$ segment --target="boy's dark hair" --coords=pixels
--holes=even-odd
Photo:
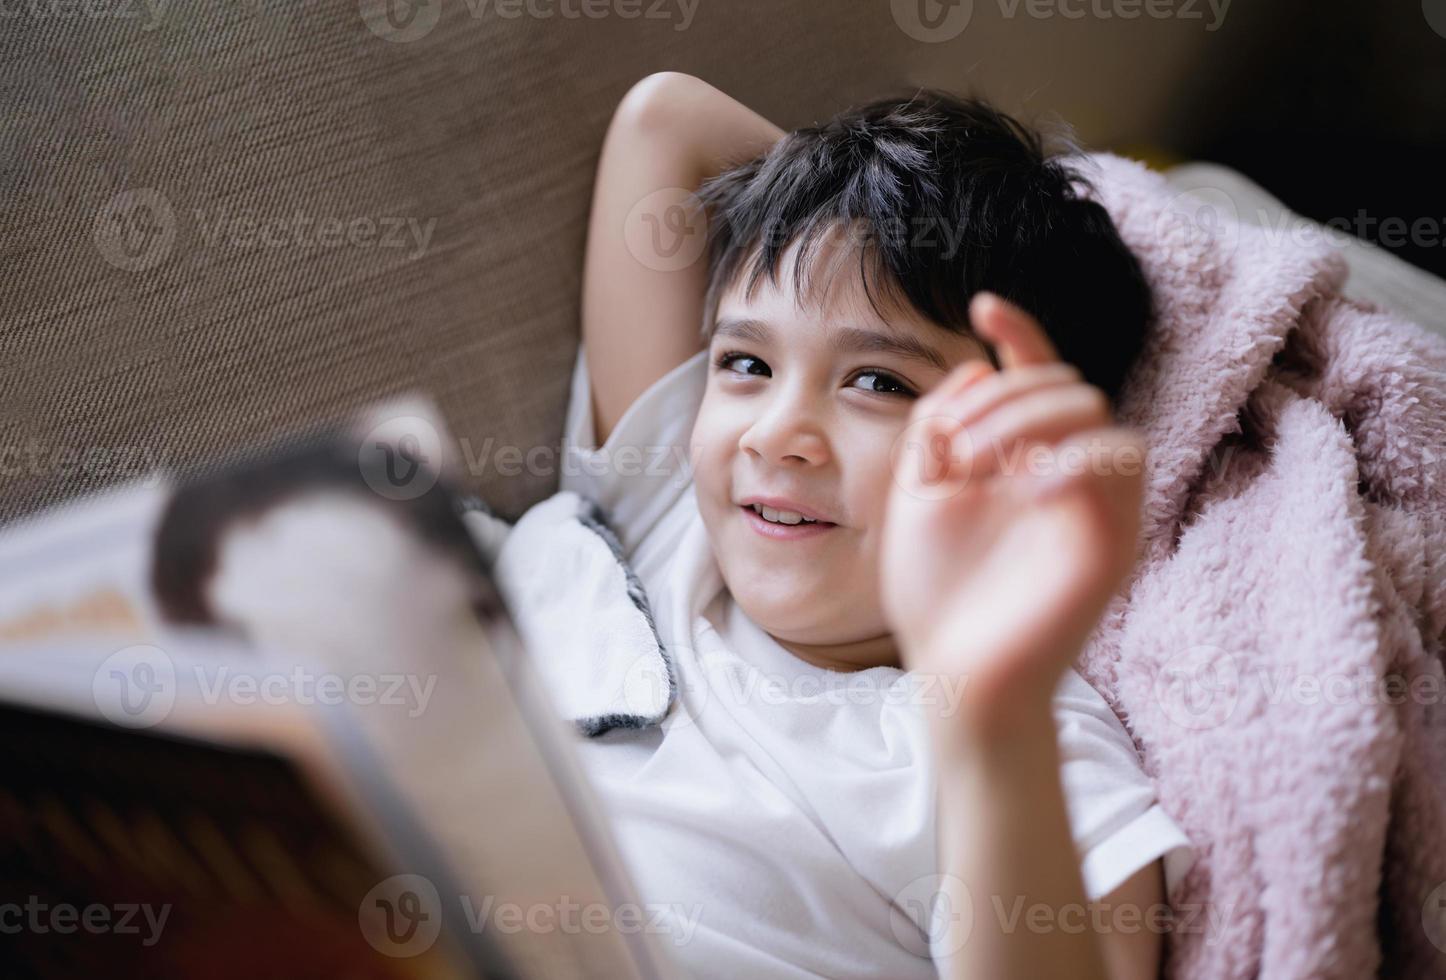
[[[811,254],[832,227],[863,231],[859,268],[870,303],[879,311],[876,291],[907,303],[936,324],[957,333],[969,333],[968,304],[974,293],[988,289],[1036,315],[1065,360],[1079,368],[1087,380],[1115,399],[1142,344],[1151,309],[1150,291],[1139,266],[1101,205],[1080,195],[1074,184],[1089,185],[1070,165],[1068,154],[1050,154],[1039,134],[983,101],[924,89],[911,97],[879,100],[841,113],[822,125],[787,133],[770,151],[706,182],[698,193],[710,216],[709,278],[704,331],[710,337],[722,293],[745,271],[750,295],[765,272],[776,284],[780,257],[795,238],[801,242],[793,272],[795,285],[803,291]]]

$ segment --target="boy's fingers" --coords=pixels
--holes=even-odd
[[[920,411],[932,412],[950,404],[952,400],[986,376],[997,373],[991,363],[981,360],[972,360],[956,366],[935,389],[931,390],[920,402]]]
[[[1038,390],[1083,383],[1079,372],[1074,368],[1061,362],[1033,365],[1003,372],[965,388],[956,396],[941,405],[941,413],[957,419],[962,425],[974,425],[988,415],[1013,401]]]
[[[1008,369],[1026,365],[1048,363],[1060,360],[1058,353],[1035,318],[1017,306],[992,293],[982,292],[975,295],[971,301],[969,311],[971,323],[975,331],[993,346],[1003,368]]]
[[[1110,422],[1107,402],[1099,389],[1078,385],[1034,392],[1005,405],[974,427],[961,430],[954,438],[954,452],[969,459],[970,478],[984,478],[1009,467],[1040,462],[1034,457],[1029,457],[1013,448],[1025,445],[1052,447],[1082,432],[1107,428]]]

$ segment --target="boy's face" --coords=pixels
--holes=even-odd
[[[889,633],[879,599],[878,564],[885,503],[893,486],[890,457],[916,398],[936,385],[961,361],[986,356],[979,342],[937,327],[913,310],[896,311],[880,299],[887,321],[871,308],[858,273],[857,253],[821,247],[812,280],[816,292],[798,304],[791,271],[796,244],[781,259],[778,286],[763,277],[751,300],[737,283],[720,298],[710,349],[707,386],[692,435],[691,450],[698,504],[725,583],[745,614],[785,644],[835,647],[876,639]],[[745,504],[759,497],[791,501],[793,510],[822,519],[816,525],[772,523]]]

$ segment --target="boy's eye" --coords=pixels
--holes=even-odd
[[[761,374],[768,377],[772,373],[764,362],[755,357],[738,352],[729,351],[721,354],[714,361],[715,367],[721,370],[730,370],[736,363],[743,362],[745,366],[741,371],[736,371],[733,373],[748,374]]]
[[[916,394],[911,387],[895,376],[883,371],[871,370],[862,372],[855,376],[855,381],[866,381],[866,389],[876,393],[890,395],[912,396]]]

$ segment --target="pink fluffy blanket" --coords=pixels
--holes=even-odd
[[[1167,976],[1188,978],[1446,976],[1446,724],[1443,637],[1446,627],[1446,343],[1387,312],[1343,298],[1346,264],[1324,241],[1236,224],[1225,207],[1180,200],[1160,175],[1124,158],[1101,154],[1093,196],[1108,209],[1156,292],[1157,325],[1123,397],[1122,416],[1145,432],[1151,445],[1141,563],[1080,660],[1081,671],[1107,697],[1131,730],[1163,804],[1197,845],[1198,861],[1169,896],[1177,914],[1168,945]]]

